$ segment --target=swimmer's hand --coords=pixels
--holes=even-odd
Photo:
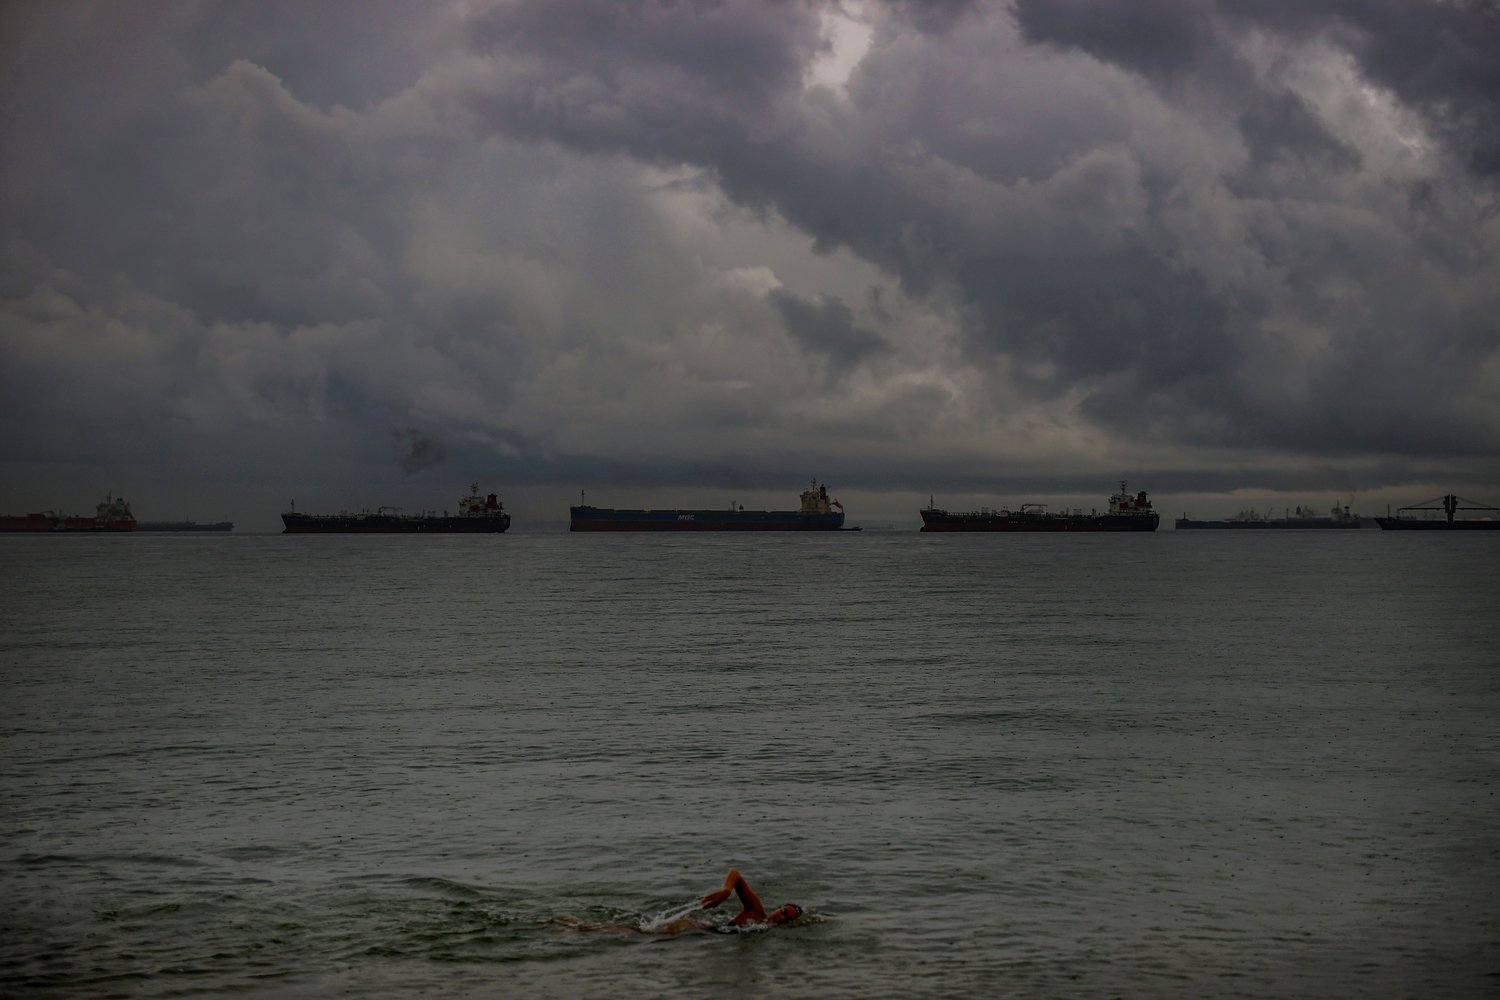
[[[728,897],[732,890],[728,887],[711,893],[702,898],[702,909],[711,909],[723,903]]]

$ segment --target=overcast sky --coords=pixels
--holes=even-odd
[[[500,492],[521,519],[560,519],[580,488],[602,503],[739,501],[788,507],[809,477],[827,480],[852,517],[915,518],[916,500],[1010,502],[1061,496],[1099,505],[1120,479],[1153,492],[1164,512],[1231,513],[1251,497],[1363,500],[1366,514],[1449,491],[1500,504],[1500,7],[1491,0],[1015,0],[1011,2],[701,2],[306,0],[99,3],[9,0],[0,18],[0,510],[89,509],[108,489],[131,498],[137,517],[224,517],[269,530],[289,498],[310,511],[386,503],[450,508],[472,479]]]

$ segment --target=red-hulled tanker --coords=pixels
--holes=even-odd
[[[50,510],[18,515],[0,515],[0,532],[109,532],[132,531],[136,529],[137,523],[126,500],[107,495],[105,501],[98,504],[94,515],[62,515]]]

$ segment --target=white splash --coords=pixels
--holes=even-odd
[[[651,931],[659,929],[669,924],[673,921],[686,917],[690,914],[701,910],[702,906],[701,900],[695,900],[679,908],[661,913],[653,917],[643,919],[640,924],[641,931]]]

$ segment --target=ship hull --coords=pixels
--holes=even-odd
[[[230,532],[233,528],[233,522],[198,523],[190,521],[184,522],[138,522],[136,530],[142,532]]]
[[[839,530],[844,526],[843,512],[817,513],[803,513],[795,511],[661,510],[637,510],[584,507],[570,507],[570,531],[641,531],[664,532],[749,531],[818,531]]]
[[[0,532],[50,532],[56,530],[60,519],[54,515],[40,513],[24,515],[8,515],[0,516]]]
[[[1183,518],[1175,520],[1175,529],[1182,530],[1306,530],[1359,529],[1365,526],[1361,520],[1322,521],[1318,520],[1195,520]]]
[[[922,532],[1151,532],[1158,529],[1160,521],[1159,515],[1045,515],[1033,516],[998,513],[957,514],[945,511],[928,509],[920,511],[923,521]]]
[[[1452,521],[1433,519],[1411,519],[1391,517],[1375,518],[1382,530],[1500,530],[1500,520],[1466,520],[1456,519]]]
[[[500,533],[506,531],[510,525],[510,515],[495,517],[432,517],[369,515],[312,515],[288,512],[281,515],[284,523],[284,533],[303,534],[397,534]]]
[[[71,533],[128,532],[136,530],[136,521],[117,519],[103,520],[85,516],[68,516],[60,517],[40,515],[11,516],[0,517],[0,532],[51,533]]]

